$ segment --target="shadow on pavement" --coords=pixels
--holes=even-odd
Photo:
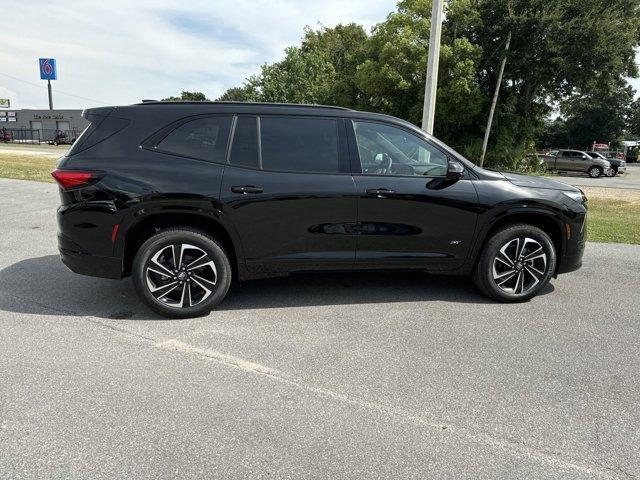
[[[398,273],[394,272],[356,272],[350,273],[332,273],[298,274],[290,276],[243,282],[241,286],[233,286],[224,301],[216,310],[247,310],[251,309],[358,304],[430,301],[442,301],[480,304],[492,302],[476,290],[470,280],[464,277],[442,276],[432,276],[419,272]],[[88,316],[110,319],[163,319],[145,307],[137,297],[131,279],[118,281],[82,276],[69,272],[56,255],[42,257],[27,259],[9,266],[0,271],[0,310],[29,314]],[[542,293],[546,294],[554,290],[550,284]]]

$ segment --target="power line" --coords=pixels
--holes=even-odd
[[[85,100],[104,105],[108,105],[110,103],[74,94],[69,93],[62,91],[56,89],[56,94],[60,94]],[[47,87],[22,79],[0,72],[0,75],[4,76],[8,78],[27,84],[37,88],[42,88],[46,89]]]

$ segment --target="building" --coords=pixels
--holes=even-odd
[[[1,109],[0,114],[0,127],[10,132],[13,141],[33,143],[46,142],[52,142],[56,137],[60,138],[60,131],[64,134],[65,142],[74,141],[90,123],[81,116],[82,110],[59,109],[51,110],[45,109],[41,110],[21,109]]]

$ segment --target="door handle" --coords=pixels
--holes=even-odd
[[[248,194],[250,193],[255,194],[264,192],[262,187],[250,186],[232,186],[231,189],[232,193]]]
[[[367,189],[366,192],[369,195],[374,195],[380,197],[384,197],[382,196],[393,194],[394,192],[395,191],[385,188],[380,188],[376,189]]]

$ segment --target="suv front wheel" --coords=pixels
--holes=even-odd
[[[534,226],[526,224],[514,224],[497,231],[488,241],[480,256],[474,272],[474,281],[481,291],[493,299],[504,302],[519,302],[527,300],[539,293],[549,282],[555,270],[556,260],[556,252],[552,241],[545,232]]]
[[[204,232],[186,228],[173,228],[161,231],[149,238],[140,248],[135,257],[132,268],[132,276],[137,292],[149,307],[164,316],[174,318],[185,318],[199,316],[207,313],[224,299],[231,283],[231,266],[224,248],[213,238]]]
[[[598,178],[603,174],[603,170],[601,167],[597,166],[591,166],[588,171],[588,175],[592,178]]]

